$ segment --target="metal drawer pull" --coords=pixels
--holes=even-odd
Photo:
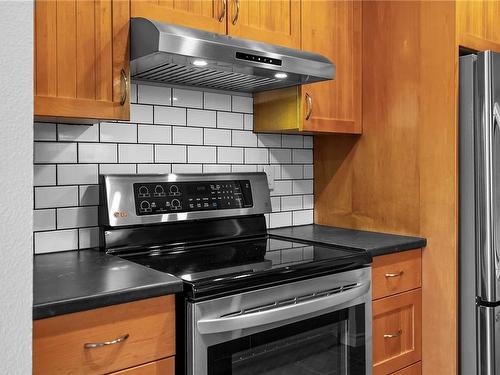
[[[224,20],[226,13],[227,4],[227,0],[222,0],[223,8],[223,9],[218,19],[219,22],[222,22]]]
[[[386,278],[399,277],[403,275],[404,273],[404,271],[400,271],[396,273],[386,273],[385,276]]]
[[[102,342],[96,343],[85,343],[84,346],[85,349],[92,349],[117,344],[123,342],[129,338],[129,334],[125,334],[125,335],[119,337],[113,340],[109,341]]]
[[[399,330],[397,333],[393,334],[384,334],[384,338],[388,339],[389,338],[393,338],[400,337],[402,334],[402,330]]]

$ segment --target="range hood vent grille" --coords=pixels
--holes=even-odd
[[[155,68],[135,74],[133,77],[138,79],[152,81],[170,83],[174,84],[198,87],[206,87],[214,89],[248,92],[260,91],[259,88],[271,85],[279,84],[280,80],[273,78],[269,78],[221,70],[209,69],[207,68],[203,69],[170,63],[166,63]]]
[[[166,24],[143,18],[132,18],[131,23],[131,78],[149,81],[223,90],[253,93],[257,92],[333,79],[335,75],[335,66],[326,58],[320,55],[299,50],[282,47],[174,25]]]

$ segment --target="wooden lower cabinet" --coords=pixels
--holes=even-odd
[[[143,374],[142,370],[132,371],[132,367],[147,364],[143,373],[153,374],[173,362],[155,362],[175,355],[175,298],[173,295],[153,298],[49,318],[33,321],[33,374],[100,374],[114,372],[125,369],[131,369],[126,374]]]
[[[170,357],[142,365],[120,371],[111,374],[118,375],[175,375],[175,357]]]
[[[421,375],[422,340],[422,300],[421,277],[421,249],[386,255],[374,258],[372,281],[373,299],[372,310],[373,316],[372,320],[373,370],[373,375],[386,375],[390,374],[407,375]]]

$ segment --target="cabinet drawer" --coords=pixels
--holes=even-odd
[[[373,337],[372,341],[373,345],[373,374],[389,374],[421,360],[421,289],[417,289],[411,291],[384,298],[373,302],[373,323],[372,331]]]
[[[422,371],[422,367],[421,362],[418,362],[414,364],[398,371],[393,373],[392,375],[421,375]]]
[[[33,328],[33,368],[35,374],[55,374],[70,373],[75,374],[106,373],[120,370],[175,355],[175,296],[164,296],[149,299],[34,321]],[[108,345],[90,348],[84,344],[110,342],[114,340],[118,342]]]
[[[142,365],[131,368],[113,373],[113,375],[175,375],[175,357],[171,357],[167,358]]]
[[[372,296],[373,300],[421,287],[421,249],[397,253],[376,257],[375,256],[373,261],[372,276]]]

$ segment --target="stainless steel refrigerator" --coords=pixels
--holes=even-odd
[[[460,57],[459,66],[460,84],[459,88],[460,106],[459,137],[460,229],[459,262],[460,266],[459,287],[460,309],[459,313],[460,357],[461,375],[483,374],[492,375],[500,375],[500,54],[487,51]]]

